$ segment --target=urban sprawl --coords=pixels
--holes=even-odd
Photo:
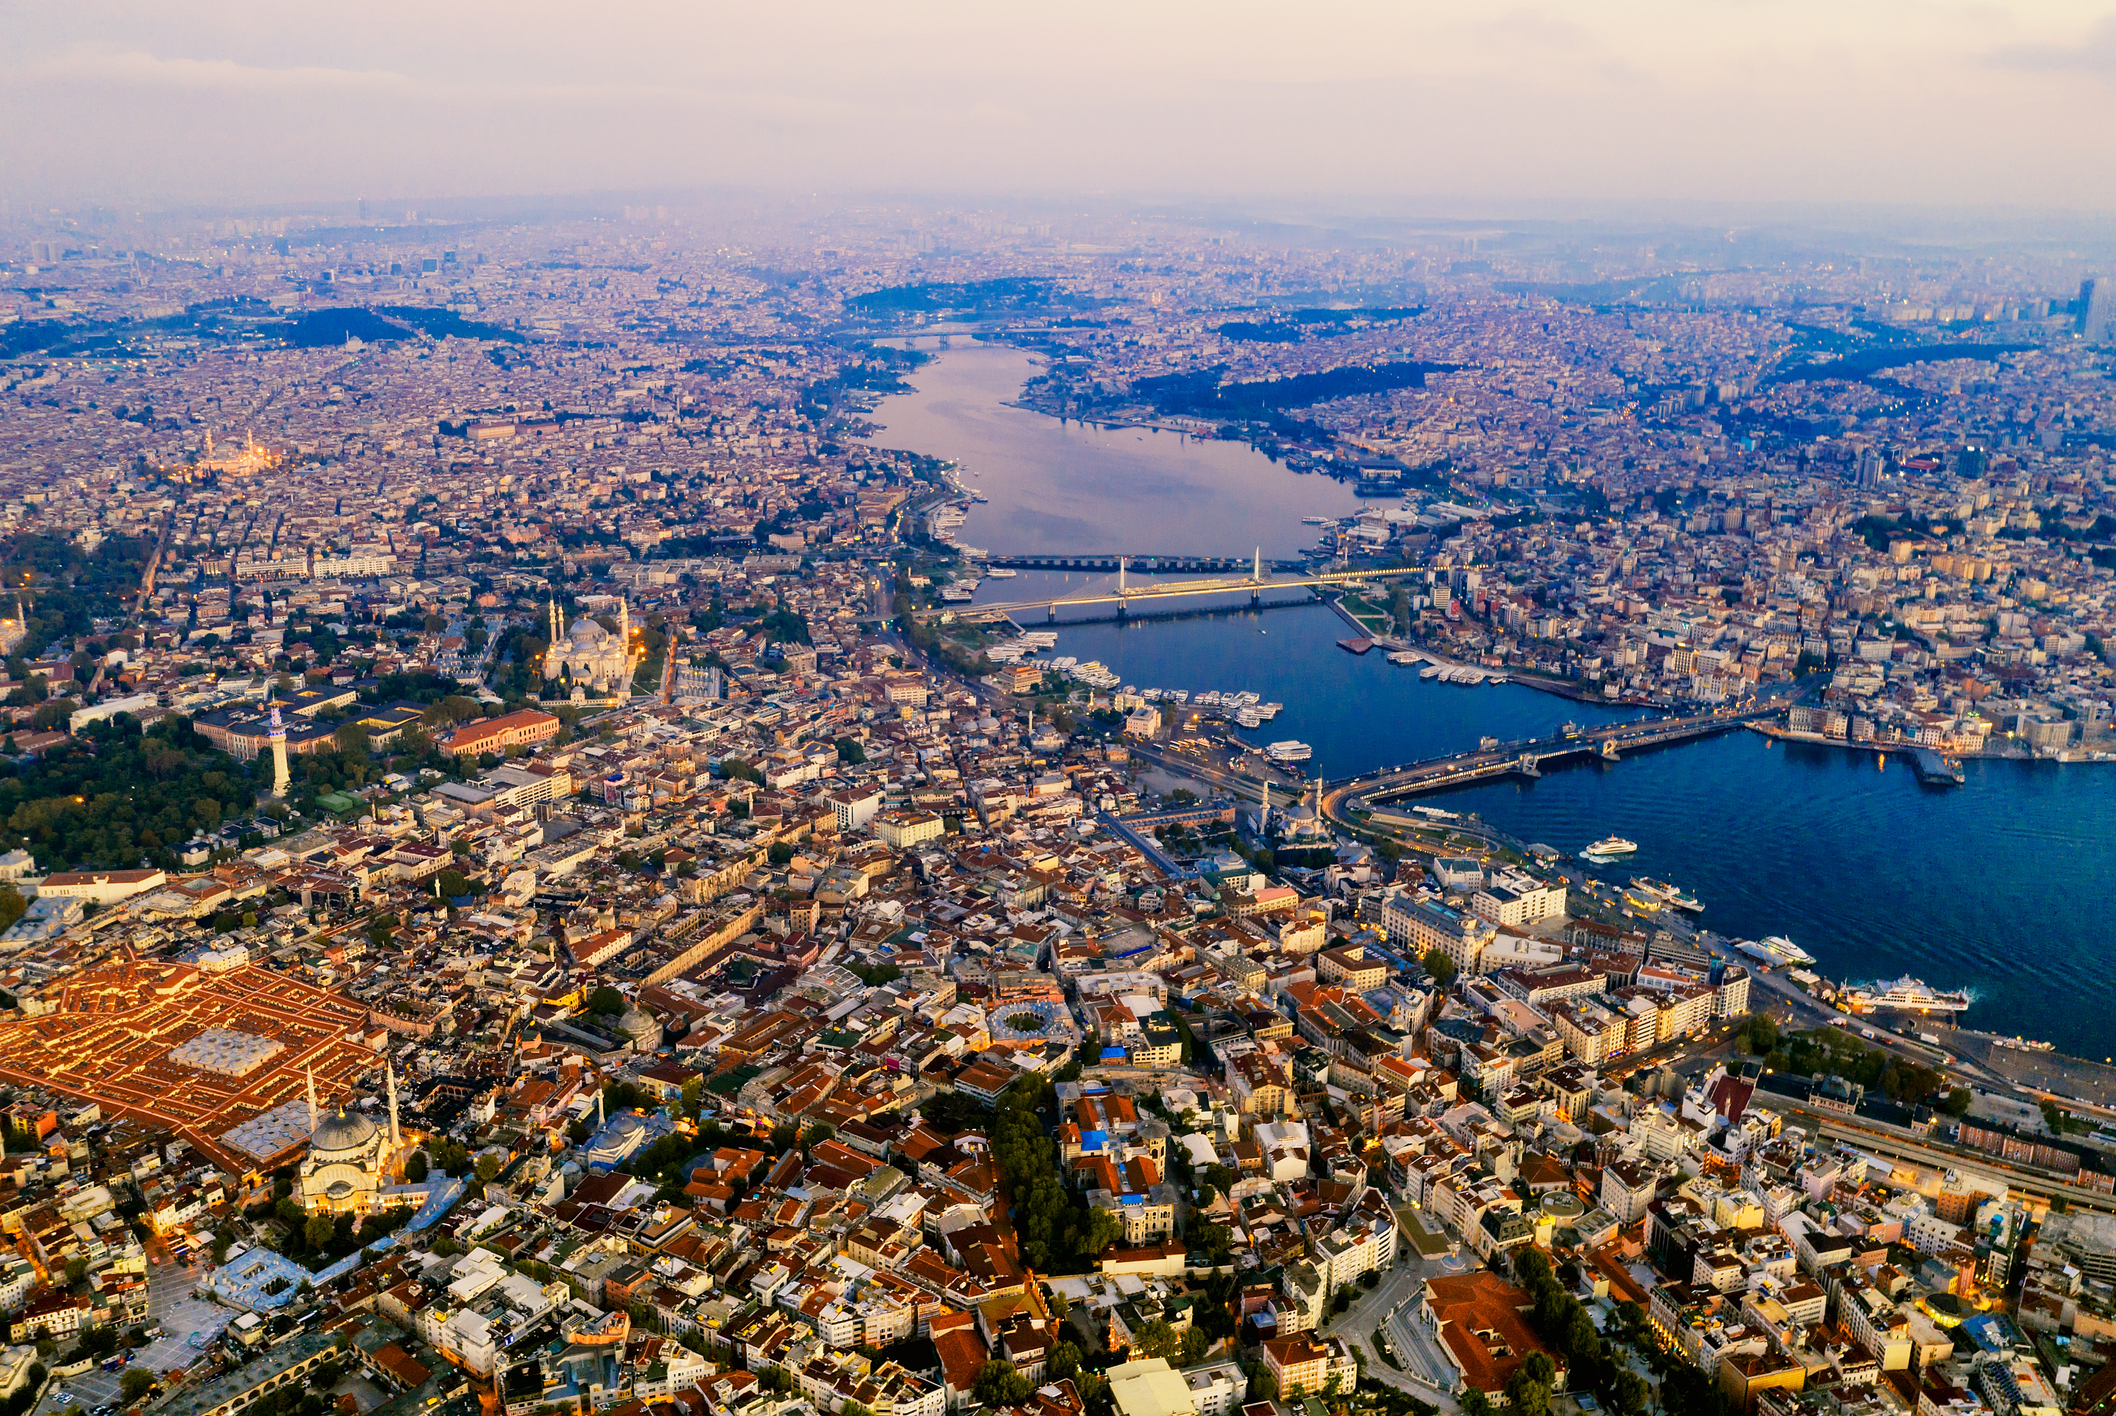
[[[2103,757],[2109,722],[2116,285],[2054,260],[1931,253],[1749,261],[1709,242],[1579,256],[1542,236],[1427,234],[1330,250],[1174,222],[863,210],[751,226],[644,206],[577,223],[54,217],[11,233],[0,305],[0,635],[7,723],[0,870],[2,1403],[22,1412],[447,1416],[1251,1416],[1338,1411],[1707,1416],[2101,1416],[2116,1399],[2116,1134],[1909,1023],[1843,1013],[1824,979],[1696,936],[1659,900],[1614,901],[1447,812],[1341,814],[1256,754],[1231,753],[1225,795],[1155,790],[1145,774],[1255,705],[1148,696],[969,602],[994,557],[962,544],[963,470],[878,436],[869,416],[945,335],[1028,347],[1044,360],[1022,401],[1053,415],[1248,441],[1301,474],[1355,484],[1367,509],[1323,524],[1309,559],[1340,611],[1381,642],[1575,696],[1695,714],[1773,706],[1770,732],[1946,754]]]

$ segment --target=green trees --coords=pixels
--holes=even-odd
[[[1052,1083],[1043,1077],[1027,1077],[1016,1083],[998,1102],[990,1129],[992,1153],[1005,1181],[1013,1224],[1027,1265],[1041,1273],[1076,1272],[1100,1250],[1086,1248],[1094,1235],[1077,1199],[1066,1190],[1059,1175],[1057,1148],[1038,1112],[1056,1105]]]
[[[261,781],[193,731],[188,718],[166,717],[143,732],[128,714],[85,727],[79,741],[31,762],[0,764],[0,816],[45,868],[135,866],[143,854],[170,869],[176,866],[173,848],[201,830],[217,829],[223,819],[248,809],[255,802]]]
[[[1779,1037],[1779,1030],[1776,1020],[1767,1014],[1755,1013],[1748,1018],[1744,1028],[1748,1049],[1753,1055],[1765,1056],[1777,1048]]]
[[[841,762],[851,765],[861,765],[868,761],[863,745],[854,739],[848,737],[836,739],[835,749]]]
[[[1182,1338],[1164,1319],[1156,1318],[1147,1322],[1133,1335],[1132,1348],[1138,1356],[1174,1360],[1181,1350]]]
[[[334,1222],[329,1214],[320,1212],[309,1217],[306,1224],[304,1235],[308,1248],[319,1251],[331,1242],[335,1232]]]
[[[1420,960],[1422,965],[1440,987],[1447,987],[1457,976],[1457,965],[1443,950],[1436,948],[1427,952]]]
[[[414,1153],[405,1165],[405,1178],[408,1183],[417,1184],[425,1181],[429,1170],[429,1163],[426,1154],[422,1151]]]
[[[1003,1360],[994,1359],[987,1362],[980,1368],[972,1390],[976,1401],[989,1408],[1018,1406],[1027,1399],[1031,1391],[1030,1383],[1013,1365]]]

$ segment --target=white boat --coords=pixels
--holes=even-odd
[[[1003,567],[988,568],[986,574],[992,578],[1008,579],[1017,577],[1019,572],[1014,569]]]
[[[1440,676],[1444,669],[1438,665],[1428,665],[1420,670],[1420,679],[1425,680],[1431,680]]]
[[[1272,761],[1282,763],[1306,761],[1313,755],[1311,745],[1295,740],[1284,740],[1268,744],[1265,749],[1266,754]]]
[[[1853,989],[1848,996],[1849,1010],[1853,1012],[1876,1010],[1953,1014],[1966,1010],[1975,1001],[1966,991],[1937,991],[1916,978],[1905,977],[1881,982],[1869,987]]]
[[[1612,836],[1603,838],[1591,844],[1586,850],[1587,855],[1612,859],[1633,854],[1638,850],[1637,844],[1625,838]]]
[[[1189,690],[1176,689],[1168,691],[1170,700],[1179,705],[1185,705],[1189,700]]]
[[[1673,884],[1648,877],[1634,877],[1630,883],[1633,890],[1650,899],[1690,912],[1700,912],[1703,908],[1702,903]]]
[[[1253,707],[1245,706],[1238,709],[1234,716],[1234,721],[1241,727],[1245,729],[1253,729],[1262,725],[1262,717]]]
[[[1254,709],[1261,719],[1268,722],[1284,709],[1282,704],[1273,702],[1257,704]]]
[[[1813,956],[1783,936],[1770,936],[1758,941],[1737,941],[1734,947],[1740,951],[1767,961],[1793,965],[1811,964],[1815,962]]]
[[[1392,665],[1407,666],[1419,663],[1422,656],[1414,652],[1408,651],[1399,651],[1388,654],[1387,659]]]

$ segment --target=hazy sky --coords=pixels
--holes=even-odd
[[[2116,0],[1622,0],[1306,3],[889,3],[557,3],[375,0],[356,6],[197,0],[192,3],[10,3],[0,13],[0,188],[25,196],[163,203],[564,192],[723,183],[836,193],[870,190],[1199,197],[1804,200],[2110,208],[2116,196]]]

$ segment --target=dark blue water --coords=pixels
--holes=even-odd
[[[1968,763],[1962,788],[1923,788],[1900,756],[1877,769],[1875,753],[1774,742],[1745,731],[1606,763],[1551,768],[1541,780],[1474,787],[1419,798],[1570,853],[1611,832],[1640,842],[1640,853],[1608,878],[1642,873],[1679,882],[1706,903],[1705,925],[1735,938],[1785,934],[1815,955],[1825,976],[1854,981],[1912,973],[1939,987],[1970,987],[1980,1000],[1964,1018],[1966,1026],[2044,1038],[2077,1055],[2116,1054],[2116,982],[2094,882],[2116,879],[2116,768],[2086,764]],[[1250,739],[1300,738],[1315,748],[1308,772],[1336,777],[1474,746],[1480,734],[1510,740],[1544,734],[1568,720],[1591,724],[1631,715],[1513,685],[1468,688],[1423,680],[1375,652],[1358,658],[1335,646],[1351,630],[1325,606],[1165,621],[1061,626],[1057,653],[1102,661],[1136,687],[1250,689],[1287,707]]]

